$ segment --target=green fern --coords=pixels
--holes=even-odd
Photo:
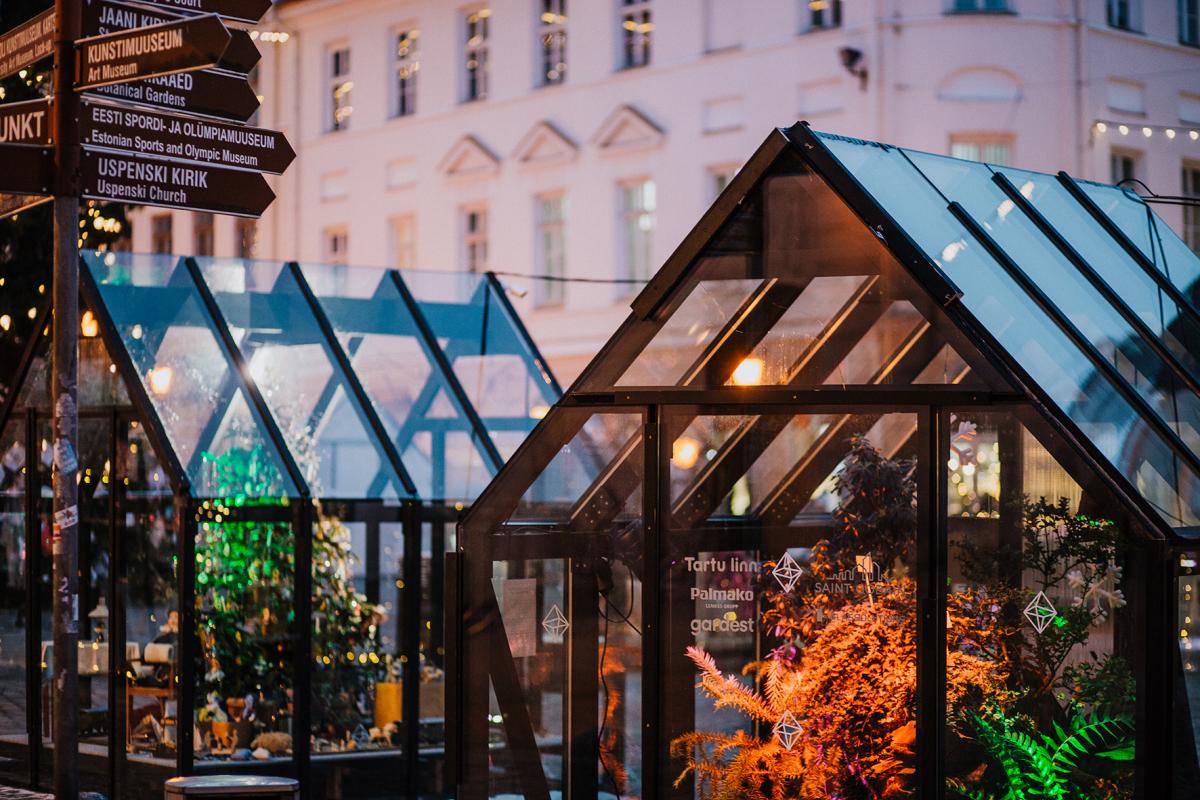
[[[968,713],[967,717],[978,732],[979,739],[1003,773],[1005,786],[999,800],[1068,800],[1078,795],[1070,776],[1079,766],[1080,760],[1087,756],[1117,761],[1131,760],[1134,756],[1133,742],[1134,726],[1130,714],[1107,714],[1099,710],[1090,716],[1078,715],[1071,719],[1069,732],[1054,722],[1054,735],[1042,734],[1036,737],[1016,727],[1015,722],[994,706],[985,709],[985,714]],[[997,800],[996,796],[977,786],[969,786],[959,781],[949,781],[947,787],[968,800]]]

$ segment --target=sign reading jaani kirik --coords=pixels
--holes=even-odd
[[[79,90],[205,68],[218,63],[232,39],[224,24],[214,14],[123,31],[81,40],[77,44],[79,78],[76,85]]]

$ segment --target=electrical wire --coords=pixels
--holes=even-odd
[[[607,594],[602,594],[604,601],[604,609],[601,613],[604,619],[603,636],[604,640],[601,648],[599,668],[599,676],[604,698],[604,710],[598,734],[598,755],[601,766],[604,772],[613,786],[614,794],[619,799],[621,795],[615,776],[606,763],[604,756],[603,738],[606,731],[610,693],[604,673],[604,666],[606,659],[608,643],[609,623],[618,621],[610,618],[608,614],[608,608],[611,602]],[[635,606],[635,579],[633,570],[627,567],[630,578],[630,606],[628,611],[624,614],[617,610],[619,618],[641,637],[641,632],[630,619]]]
[[[600,284],[641,285],[646,285],[650,281],[643,279],[630,279],[614,278],[610,279],[539,275],[506,271],[490,270],[494,275],[529,280],[536,280],[548,282],[569,283]]]

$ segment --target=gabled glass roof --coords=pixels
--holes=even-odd
[[[406,272],[230,259],[181,259],[173,256],[89,253],[83,255],[85,297],[100,324],[101,338],[108,347],[114,370],[152,413],[177,484],[198,498],[216,496],[221,457],[234,449],[259,451],[271,477],[266,497],[472,501],[561,392],[493,276]],[[26,378],[28,404],[38,406],[37,373]]]
[[[593,531],[631,507],[642,472],[643,434],[635,428],[609,440],[606,404],[670,406],[666,434],[680,452],[672,452],[673,520],[685,526],[726,513],[775,525],[800,525],[838,469],[846,430],[869,431],[893,452],[914,452],[916,431],[853,398],[899,397],[920,405],[934,392],[967,391],[1033,401],[1044,426],[1055,425],[1124,495],[1178,536],[1200,538],[1200,321],[1194,301],[1200,294],[1200,262],[1140,198],[1128,192],[1056,176],[970,162],[809,131],[802,125],[771,136],[636,300],[631,315],[468,517],[468,531],[535,531],[537,523]],[[828,411],[798,421],[754,406],[738,417],[720,411],[721,430],[712,431],[711,403],[740,403],[739,387],[790,391]],[[759,465],[752,494],[739,489],[745,463]]]

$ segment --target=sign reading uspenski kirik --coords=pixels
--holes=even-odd
[[[113,84],[203,69],[217,64],[233,38],[217,16],[208,15],[78,40],[76,44],[78,67],[76,88],[82,90]]]
[[[82,25],[84,37],[97,36],[142,27],[161,24],[186,18],[186,14],[134,5],[116,0],[84,0]],[[248,73],[261,59],[261,55],[248,31],[238,28],[229,28],[232,40],[216,68]]]
[[[0,143],[48,145],[52,142],[49,123],[50,99],[40,99],[24,102],[0,105]]]
[[[91,151],[85,149],[81,155],[83,196],[93,199],[255,217],[260,216],[274,199],[274,194],[260,174],[197,164],[187,164],[138,156]]]
[[[5,78],[42,59],[52,55],[55,20],[54,10],[52,9],[39,15],[31,20],[0,36],[0,79]]]
[[[81,124],[81,142],[90,149],[104,149],[281,174],[295,158],[295,152],[282,134],[274,131],[160,112],[123,107],[85,100]]]
[[[165,7],[184,12],[208,14],[213,13],[229,19],[253,23],[258,22],[272,4],[271,0],[139,0],[149,5]]]

